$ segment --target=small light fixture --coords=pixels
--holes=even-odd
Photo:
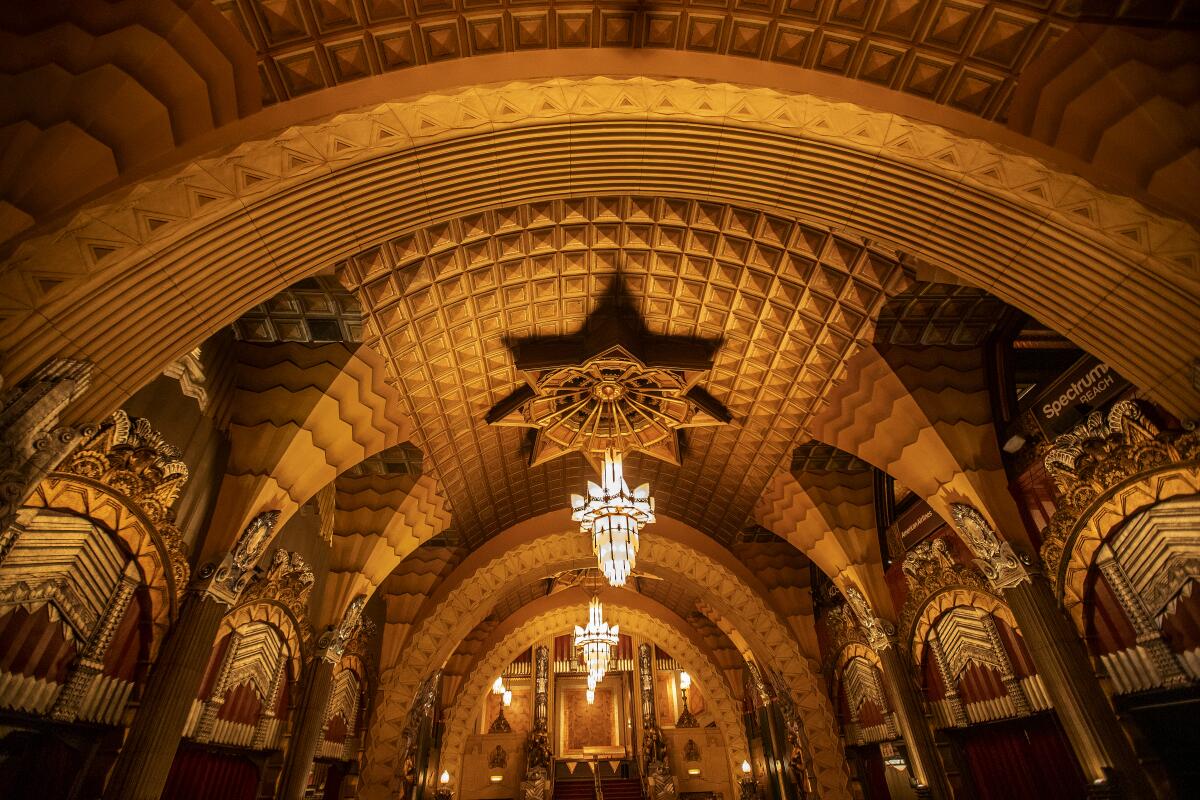
[[[502,702],[505,707],[511,706],[513,695],[512,691],[506,689],[503,693],[503,698]]]
[[[496,695],[500,695],[504,693],[505,689],[502,677],[498,677],[492,685],[492,693]]]
[[[687,770],[687,774],[691,776],[695,776],[700,775],[701,771],[699,767],[689,767]]]
[[[742,761],[741,768],[743,775],[749,775],[751,771],[751,765],[747,759]]]
[[[594,704],[595,698],[595,690],[592,688],[588,688],[586,691],[586,700],[589,705]]]
[[[439,782],[444,786],[448,785],[450,781],[450,775],[448,771],[444,769],[439,778]]]
[[[681,728],[692,728],[699,727],[698,721],[690,710],[688,703],[687,691],[691,686],[691,676],[685,671],[680,673],[679,684],[682,695],[682,701],[683,709],[676,723],[676,727]]]
[[[500,783],[503,779],[503,775],[499,774],[493,774],[489,776],[492,783]]]

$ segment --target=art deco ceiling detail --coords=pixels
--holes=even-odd
[[[638,452],[680,466],[680,430],[726,424],[731,419],[727,410],[696,383],[711,370],[717,341],[651,334],[630,304],[617,279],[610,294],[602,299],[576,335],[535,339],[512,345],[514,363],[527,382],[491,409],[485,419],[489,424],[531,428],[537,431],[530,460],[533,467],[569,452],[580,452],[599,473],[607,450],[629,453]]]
[[[363,338],[383,356],[419,431],[417,441],[450,496],[456,527],[468,543],[477,542],[525,518],[564,506],[567,496],[589,477],[581,457],[567,457],[531,468],[517,431],[485,425],[486,412],[521,380],[506,343],[515,338],[564,336],[576,333],[620,273],[627,293],[650,334],[723,340],[705,387],[737,420],[732,425],[694,430],[679,467],[633,456],[626,467],[635,482],[652,481],[661,511],[727,541],[741,528],[771,474],[790,457],[791,445],[850,355],[872,336],[872,321],[889,293],[902,290],[907,281],[896,261],[857,242],[793,220],[738,207],[682,199],[627,197],[581,198],[523,205],[485,212],[409,233],[341,266],[344,282],[360,293],[367,315]]]
[[[556,9],[545,3],[499,0],[485,4],[464,0],[366,0],[361,5],[351,0],[218,0],[217,6],[257,50],[265,105],[374,75],[449,60],[523,50],[598,48],[643,48],[734,56],[811,69],[864,81],[958,108],[990,119],[1002,116],[1020,70],[1064,32],[1073,18],[1061,12],[1047,13],[1018,2],[963,3],[910,0],[755,0],[734,3],[697,0],[649,6],[595,3]]]

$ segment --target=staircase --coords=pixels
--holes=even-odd
[[[594,781],[590,776],[584,779],[558,779],[554,781],[553,800],[596,800]]]
[[[601,784],[601,789],[603,800],[643,800],[643,793],[641,779],[635,778],[620,778],[602,779]]]

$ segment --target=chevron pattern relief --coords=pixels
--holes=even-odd
[[[287,659],[290,665],[290,675],[294,678],[303,674],[303,667],[308,651],[312,644],[312,628],[299,628],[291,615],[278,603],[262,601],[241,604],[234,608],[222,621],[217,641],[232,632],[268,628],[275,631],[277,636],[281,639],[284,650],[283,657]]]
[[[1025,529],[1008,489],[992,427],[991,408],[978,351],[946,348],[912,348],[877,346],[863,349],[847,363],[848,375],[830,394],[828,407],[810,423],[813,435],[881,469],[927,500],[932,509],[950,523],[949,502],[968,502],[990,517],[997,530],[1008,536],[1025,537]]]
[[[103,488],[73,477],[53,475],[38,485],[26,503],[28,507],[56,510],[94,521],[120,539],[137,562],[147,599],[148,612],[153,628],[150,644],[150,657],[154,656],[176,613],[177,596],[184,588],[175,586],[168,555],[165,550],[155,543],[156,534],[149,520],[131,510],[130,504]]]
[[[91,392],[71,413],[85,420],[101,416],[218,327],[303,277],[425,225],[532,199],[570,195],[583,185],[605,192],[681,197],[700,191],[711,197],[854,229],[874,241],[913,252],[1026,311],[1087,347],[1182,418],[1200,412],[1187,372],[1200,246],[1196,231],[1029,159],[913,120],[805,95],[679,80],[585,78],[494,86],[388,104],[289,129],[275,138],[251,142],[143,183],[135,191],[101,201],[60,230],[25,240],[6,263],[0,306],[0,347],[6,354],[6,374],[18,380],[66,345],[98,366]],[[203,266],[206,292],[183,292]],[[1092,220],[1069,210],[1090,202],[1101,212]],[[150,230],[138,220],[149,217],[173,220]],[[309,210],[302,218],[281,211],[297,204]],[[99,313],[116,303],[126,310],[120,315]],[[1093,308],[1083,319],[1074,309]]]
[[[1020,630],[1010,608],[1001,600],[988,592],[970,588],[956,587],[938,593],[927,599],[915,620],[910,644],[913,664],[918,666],[922,663],[929,636],[934,627],[943,616],[957,609],[967,609],[975,613],[989,614],[1001,620],[1019,635]]]
[[[252,46],[240,38],[211,4],[172,0],[125,3],[118,8],[103,0],[73,0],[69,3],[41,4],[37,12],[11,7],[0,16],[0,28],[7,65],[0,86],[0,93],[14,101],[24,97],[28,105],[12,118],[6,115],[5,177],[0,183],[0,243],[117,179],[123,173],[173,153],[177,146],[261,109],[261,93]],[[105,108],[88,109],[86,98],[104,96]]]
[[[371,595],[397,566],[423,543],[442,533],[450,525],[450,515],[433,476],[422,475],[416,478],[395,476],[338,477],[337,482],[337,502],[328,574],[315,608],[314,622],[318,628],[336,623],[351,600],[359,594]]]
[[[341,473],[370,456],[410,438],[411,424],[400,411],[394,389],[385,383],[381,361],[366,347],[353,351],[341,344],[315,346],[289,343],[273,345],[239,345],[237,384],[229,414],[230,455],[202,558],[217,558],[256,513],[275,508],[282,512],[276,528],[280,530],[292,513]]]
[[[874,523],[874,512],[870,471],[860,470],[862,475],[852,480],[860,485],[847,489],[837,487],[839,481],[854,473],[837,472],[823,487],[818,476],[807,472],[793,473],[781,470],[761,496],[755,512],[757,522],[803,552],[841,587],[846,580],[860,587],[866,594],[876,613],[883,617],[894,618],[891,595],[885,582]],[[811,493],[800,480],[803,476],[805,483],[815,486]]]

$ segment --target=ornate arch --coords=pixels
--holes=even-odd
[[[169,545],[153,522],[135,505],[104,484],[81,476],[54,472],[42,481],[26,501],[25,507],[63,513],[88,519],[118,539],[137,563],[145,588],[153,634],[150,649],[150,657],[154,659],[158,647],[177,612],[178,599],[186,585],[189,572],[178,531],[170,526],[173,547]]]
[[[38,286],[37,275],[68,276],[2,328],[7,370],[19,380],[66,340],[98,366],[94,388],[71,413],[89,419],[118,404],[124,387],[141,383],[246,309],[295,281],[417,224],[525,200],[575,194],[583,176],[600,192],[636,188],[656,195],[691,196],[701,193],[787,214],[820,218],[859,230],[872,239],[915,251],[1095,347],[1096,353],[1181,416],[1200,409],[1186,377],[1195,297],[1176,281],[1181,265],[1197,263],[1200,244],[1195,230],[1009,150],[903,117],[807,95],[684,80],[593,77],[484,86],[346,113],[225,150],[82,210],[66,228],[24,241],[9,264],[13,284]],[[1072,308],[1094,305],[1097,280],[1133,295],[1160,324],[1116,326],[1105,304],[1080,321]],[[150,277],[186,269],[203,263],[212,291],[186,297]],[[246,295],[246,263],[272,266],[278,276]],[[120,298],[127,308],[96,329],[96,307]],[[1032,233],[1017,245],[996,231],[996,219]],[[1056,282],[1025,281],[1015,268],[1058,276]],[[303,221],[277,212],[284,203],[310,209]],[[799,196],[792,188],[813,180],[821,189]],[[629,157],[629,136],[640,139],[636,158]],[[1153,361],[1132,355],[1155,351]],[[1070,274],[1064,264],[1085,266]]]
[[[983,589],[964,586],[944,588],[924,600],[913,621],[910,635],[908,640],[911,644],[911,655],[913,663],[919,667],[922,661],[929,632],[940,617],[955,608],[964,607],[974,608],[1000,619],[1015,632],[1021,633],[1010,608],[999,598]]]
[[[758,595],[731,571],[702,553],[662,536],[645,536],[639,556],[639,564],[663,567],[704,590],[706,599],[720,611],[726,622],[739,619],[741,638],[749,642],[755,656],[786,677],[807,732],[817,774],[824,785],[835,787],[844,784],[841,750],[827,696],[788,629]],[[486,563],[482,563],[443,598],[412,633],[403,646],[404,662],[381,673],[380,687],[389,700],[377,707],[375,724],[393,728],[400,726],[423,677],[444,663],[458,644],[490,610],[489,599],[497,597],[515,580],[535,572],[549,574],[565,565],[595,563],[588,539],[576,533],[555,533],[512,547]]]
[[[1134,401],[1116,402],[1106,417],[1096,411],[1070,432],[1059,437],[1045,458],[1047,471],[1054,479],[1061,495],[1058,507],[1043,535],[1041,555],[1060,602],[1083,632],[1085,628],[1083,609],[1087,578],[1101,547],[1127,519],[1157,504],[1173,498],[1200,493],[1200,430],[1162,431],[1148,419]]]
[[[249,625],[257,623],[266,624],[277,631],[287,646],[292,675],[298,679],[303,673],[303,668],[311,643],[311,631],[305,631],[290,610],[281,603],[273,600],[256,600],[238,605],[225,616],[218,632],[217,641],[232,632],[243,629]]]
[[[447,729],[441,764],[461,780],[461,763],[465,741],[484,694],[493,679],[521,651],[548,634],[569,630],[586,610],[586,604],[577,604],[544,613],[524,622],[479,660],[457,696],[447,717]],[[623,630],[644,636],[662,645],[682,665],[695,676],[712,705],[717,724],[726,741],[731,779],[749,752],[742,726],[740,706],[733,698],[719,671],[683,633],[644,611],[621,606],[610,601],[606,605],[606,615]],[[839,796],[827,790],[823,797]]]

